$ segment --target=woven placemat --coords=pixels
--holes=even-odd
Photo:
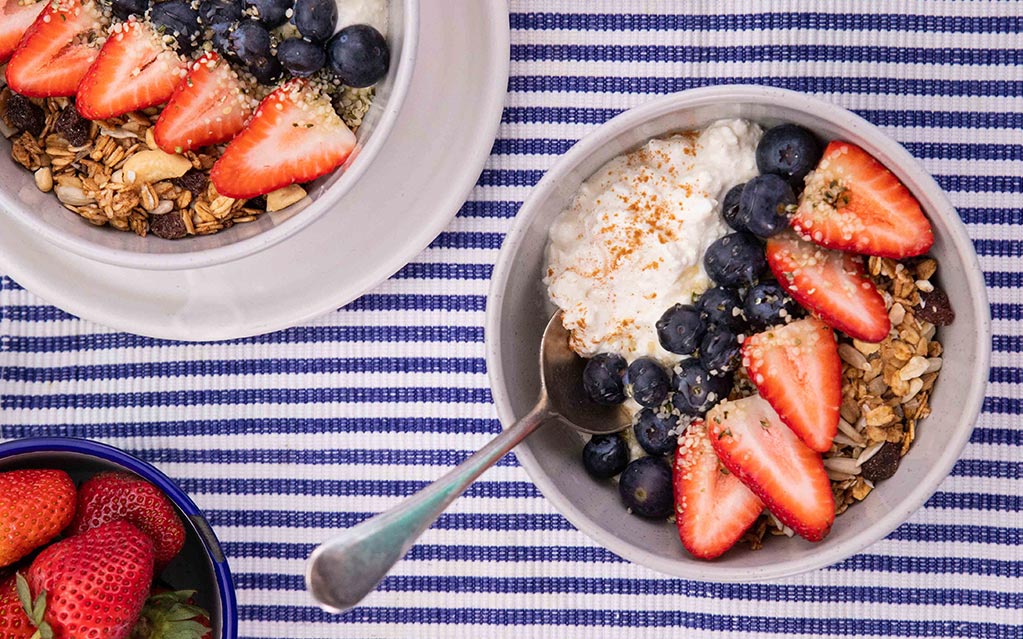
[[[52,309],[8,278],[0,279],[0,437],[71,434],[108,441],[153,462],[180,482],[208,514],[223,541],[237,580],[243,638],[482,637],[692,637],[1022,637],[1023,633],[1023,424],[1019,418],[1023,397],[1023,210],[1023,5],[1015,2],[870,1],[657,2],[514,0],[511,4],[512,48],[510,92],[496,146],[478,186],[449,228],[417,260],[364,298],[310,324],[267,336],[214,345],[185,345],[119,334]],[[995,330],[993,364],[984,412],[961,461],[924,508],[882,542],[830,569],[767,584],[719,585],[667,578],[625,562],[587,540],[550,507],[512,457],[491,470],[438,523],[364,606],[345,616],[324,615],[306,596],[302,576],[305,558],[317,542],[400,499],[442,473],[498,431],[483,359],[483,324],[488,280],[502,240],[529,189],[566,148],[601,122],[655,94],[726,82],[761,83],[815,94],[850,108],[900,141],[936,176],[967,223],[986,274]]]

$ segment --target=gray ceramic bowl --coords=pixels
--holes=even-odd
[[[11,143],[3,141],[3,159],[0,163],[0,206],[34,231],[64,249],[101,262],[146,270],[163,270],[197,268],[236,260],[271,246],[291,236],[321,215],[331,212],[373,161],[396,121],[413,74],[419,27],[419,0],[388,0],[389,13],[387,38],[391,49],[391,65],[388,74],[376,87],[376,95],[369,111],[357,133],[358,148],[341,168],[313,182],[308,198],[284,210],[263,216],[251,223],[236,225],[217,234],[174,240],[164,240],[151,235],[145,238],[106,227],[94,227],[64,208],[51,193],[42,193],[35,187],[33,175],[9,159]],[[333,214],[347,214],[334,209]],[[350,216],[360,212],[346,211]]]
[[[520,210],[513,229],[504,242],[490,290],[486,331],[487,364],[498,414],[506,426],[525,414],[536,400],[539,388],[536,356],[544,326],[553,310],[541,280],[548,230],[554,219],[571,201],[579,185],[607,161],[654,138],[681,130],[700,128],[719,118],[742,117],[767,126],[789,121],[812,129],[823,139],[841,138],[862,146],[892,170],[919,199],[934,228],[936,241],[931,253],[940,261],[939,279],[957,313],[956,322],[939,333],[945,349],[943,370],[931,400],[933,410],[895,476],[879,484],[868,498],[837,519],[827,539],[815,544],[799,539],[772,539],[757,553],[736,547],[714,562],[695,560],[682,548],[674,526],[627,515],[612,483],[591,480],[580,463],[582,441],[577,433],[555,422],[543,427],[516,450],[518,458],[540,490],[577,528],[616,554],[657,571],[686,578],[711,581],[754,581],[796,574],[841,561],[890,533],[925,502],[952,468],[968,439],[982,403],[988,377],[990,346],[989,310],[982,273],[965,227],[939,186],[901,146],[860,117],[832,104],[798,93],[758,86],[717,86],[661,97],[612,119],[579,142],[550,169]]]

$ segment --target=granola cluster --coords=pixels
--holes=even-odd
[[[824,465],[831,480],[837,514],[841,514],[855,502],[864,499],[879,481],[891,477],[914,441],[919,422],[930,414],[929,398],[942,366],[942,344],[935,338],[938,326],[950,323],[954,316],[945,295],[930,282],[938,267],[936,260],[927,257],[901,262],[885,258],[870,257],[867,264],[868,271],[885,301],[893,330],[880,344],[869,344],[840,335],[839,353],[843,372],[841,416],[838,433],[830,451],[824,454]],[[764,513],[742,539],[753,549],[760,549],[767,534],[792,536],[792,532],[769,513]]]

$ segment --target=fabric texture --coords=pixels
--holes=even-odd
[[[512,35],[510,88],[499,136],[480,182],[449,227],[414,262],[361,299],[308,325],[226,344],[180,344],[117,333],[58,311],[5,277],[0,282],[0,438],[67,434],[107,441],[152,462],[178,481],[206,512],[224,544],[237,581],[242,638],[538,638],[545,637],[767,637],[978,637],[1006,639],[1023,637],[1023,261],[1023,3],[907,0],[765,0],[761,2],[513,0],[510,7]],[[995,331],[988,397],[964,456],[925,507],[883,541],[829,569],[769,583],[722,585],[669,578],[625,562],[576,531],[538,492],[512,456],[488,472],[438,522],[361,608],[341,617],[320,612],[303,590],[304,559],[318,542],[409,495],[499,432],[482,354],[487,285],[501,243],[529,189],[568,147],[603,121],[655,94],[727,82],[760,83],[815,94],[853,110],[897,139],[933,173],[967,224],[985,271]]]

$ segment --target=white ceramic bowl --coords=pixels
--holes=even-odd
[[[691,579],[736,582],[775,578],[819,568],[845,559],[891,532],[924,503],[951,469],[969,438],[983,399],[989,368],[990,328],[989,310],[982,273],[964,225],[938,185],[900,145],[859,117],[832,104],[799,93],[758,86],[716,86],[661,97],[612,119],[576,144],[550,169],[520,210],[513,229],[505,241],[490,287],[486,333],[487,363],[498,413],[505,426],[526,413],[536,400],[539,388],[536,356],[544,326],[553,310],[541,280],[548,230],[553,220],[570,202],[581,183],[611,158],[639,147],[649,139],[680,130],[698,129],[719,118],[742,117],[768,126],[793,121],[814,131],[823,139],[841,138],[862,146],[892,170],[919,199],[934,228],[936,241],[931,253],[939,262],[939,279],[957,314],[955,322],[938,333],[944,345],[944,367],[931,399],[933,414],[921,423],[917,438],[894,477],[879,483],[873,493],[837,519],[827,539],[815,544],[799,539],[770,539],[759,552],[736,547],[714,562],[695,560],[682,548],[674,526],[627,515],[614,484],[590,479],[581,465],[582,440],[577,433],[558,423],[547,424],[515,450],[519,460],[544,495],[580,530],[616,554],[657,571]]]
[[[35,186],[32,174],[10,160],[10,142],[3,142],[0,163],[0,206],[31,229],[60,247],[99,262],[147,270],[170,270],[202,267],[236,260],[281,242],[323,214],[349,215],[355,219],[372,211],[342,210],[336,206],[370,165],[384,144],[398,116],[414,71],[419,29],[419,0],[389,0],[388,41],[391,53],[391,64],[387,76],[377,85],[375,98],[357,133],[358,148],[341,168],[313,182],[308,198],[282,211],[262,215],[254,222],[239,225],[213,235],[166,240],[150,235],[145,238],[106,227],[95,227],[63,207],[51,193],[41,193]]]

